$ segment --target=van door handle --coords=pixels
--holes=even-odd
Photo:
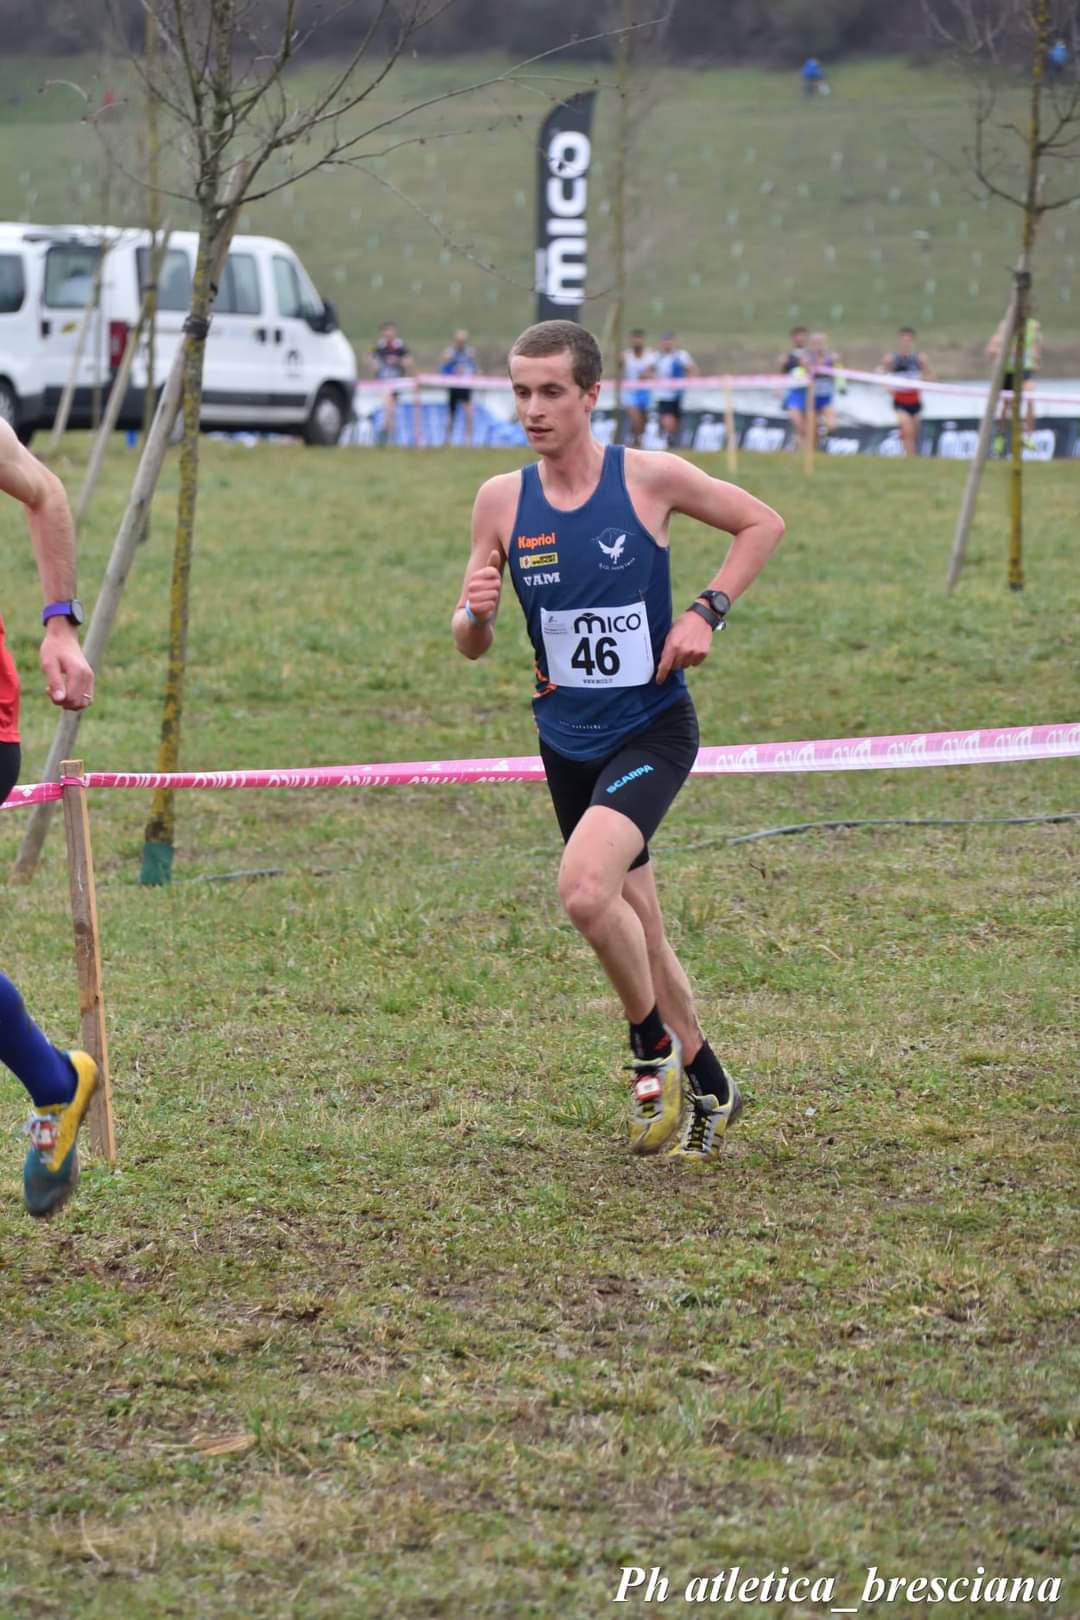
[[[280,328],[276,328],[274,332],[274,344],[281,344],[284,340],[284,330]]]
[[[257,342],[262,343],[266,343],[268,339],[268,330],[264,327],[259,327],[254,330],[254,335]]]
[[[42,318],[40,325],[42,338],[46,338],[50,335],[51,327],[51,322]]]

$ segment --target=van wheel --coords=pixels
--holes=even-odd
[[[17,424],[18,414],[18,399],[13,387],[4,379],[0,379],[0,419],[5,421],[14,428]]]
[[[336,388],[325,386],[319,390],[304,428],[304,439],[310,446],[332,446],[338,443],[346,422],[346,410],[341,394]]]

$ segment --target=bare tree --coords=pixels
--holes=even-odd
[[[974,139],[966,154],[982,194],[1004,201],[1022,212],[1022,244],[1001,337],[1002,349],[1012,348],[1011,495],[1007,580],[1010,590],[1023,589],[1023,455],[1024,373],[1032,342],[1032,260],[1040,224],[1048,212],[1070,205],[1080,194],[1068,181],[1067,163],[1080,154],[1080,78],[1077,74],[1077,51],[1080,46],[1080,7],[1075,0],[924,0],[928,24],[935,37],[960,54],[973,70]],[[958,577],[981,467],[977,456],[950,561],[949,589]],[[1026,123],[1018,122],[1004,93],[1016,87],[1017,76],[1027,93]],[[998,365],[985,409],[991,423],[1005,365]],[[1071,70],[1058,73],[1050,56],[1051,45],[1061,40]],[[985,420],[980,445],[988,446],[990,437]]]
[[[454,0],[380,0],[368,10],[356,45],[309,102],[297,104],[286,75],[316,31],[317,23],[301,26],[299,0],[287,0],[272,12],[259,0],[143,0],[154,21],[155,60],[142,65],[147,94],[171,120],[184,154],[188,178],[179,196],[197,205],[199,237],[186,333],[178,506],[170,595],[169,646],[157,769],[175,772],[179,763],[188,634],[190,581],[198,484],[199,438],[205,347],[216,289],[209,271],[238,208],[329,164],[350,161],[400,121],[402,114],[375,118],[359,131],[346,131],[342,121],[368,99],[389,74],[418,31],[447,9]],[[169,882],[174,849],[175,809],[171,790],[156,791],[145,833],[141,882]],[[225,203],[226,175],[239,164],[245,177],[238,197]],[[292,159],[287,179],[270,178],[270,161],[280,153]]]

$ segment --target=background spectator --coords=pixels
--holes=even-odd
[[[466,378],[477,375],[478,367],[474,348],[469,344],[468,333],[464,328],[454,332],[451,345],[443,351],[440,368],[443,373],[455,378]],[[447,442],[452,441],[457,413],[462,411],[464,419],[464,442],[471,446],[474,436],[474,417],[471,387],[458,385],[450,386],[448,395],[449,415]]]
[[[633,329],[630,334],[630,345],[623,353],[623,377],[628,383],[655,375],[656,354],[646,347],[645,334],[642,329]],[[629,444],[635,447],[640,445],[650,403],[650,390],[646,388],[628,389],[624,396],[624,403],[629,429]]]
[[[659,350],[654,359],[654,374],[661,379],[689,378],[698,375],[698,368],[691,355],[685,349],[675,348],[674,333],[669,331],[661,335]],[[665,395],[661,393],[657,400],[661,428],[669,441],[674,440],[679,428],[683,407],[683,389]]]
[[[378,340],[369,353],[369,362],[377,379],[395,380],[412,373],[414,366],[409,348],[399,336],[394,321],[383,322]],[[384,413],[381,442],[390,443],[393,439],[396,417],[396,395],[394,389],[389,389],[384,397]]]

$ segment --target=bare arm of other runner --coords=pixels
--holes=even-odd
[[[21,444],[8,423],[0,421],[0,489],[20,502],[25,510],[45,603],[72,600],[76,582],[74,526],[63,483]],[[84,709],[93,699],[94,675],[80,648],[76,627],[66,617],[50,618],[41,644],[40,660],[51,701],[67,709]]]
[[[736,485],[712,478],[701,469],[677,456],[663,454],[663,467],[658,469],[670,509],[732,534],[734,539],[718,574],[701,588],[723,591],[733,603],[756,579],[784,534],[784,521],[774,510]],[[698,614],[688,611],[675,619],[664,646],[655,677],[661,684],[673,670],[700,664],[709,653],[714,633]]]
[[[475,660],[488,651],[494,639],[494,623],[500,599],[505,558],[501,536],[501,520],[506,504],[505,475],[500,475],[482,484],[475,499],[472,517],[472,544],[461,593],[451,621],[452,631],[457,649],[467,658]],[[516,475],[510,475],[516,485]]]
[[[936,374],[932,365],[925,353],[919,355],[922,371],[922,380],[929,381],[935,380]]]

